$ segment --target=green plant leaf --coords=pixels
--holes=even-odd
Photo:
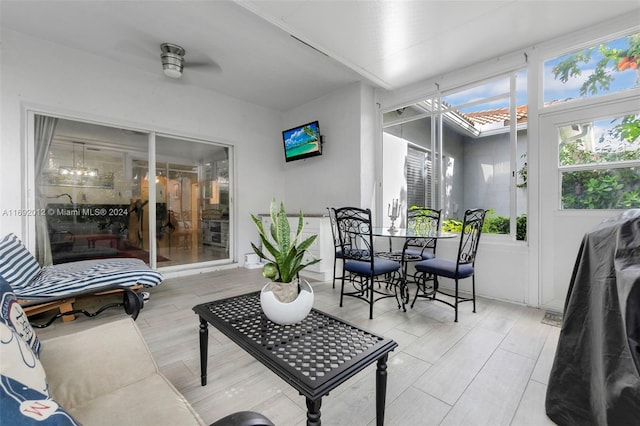
[[[298,216],[298,223],[295,236],[291,237],[291,229],[283,202],[278,206],[274,198],[270,206],[270,214],[271,224],[267,235],[261,220],[256,215],[251,215],[258,231],[263,248],[261,250],[251,242],[253,250],[258,256],[271,262],[277,267],[278,273],[271,281],[291,282],[301,270],[310,265],[318,263],[321,259],[314,259],[306,264],[302,263],[305,251],[311,246],[318,236],[314,234],[298,244],[303,229],[304,221],[302,210]],[[273,258],[268,257],[263,250],[267,251]]]

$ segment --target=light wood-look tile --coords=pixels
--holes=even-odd
[[[519,405],[511,425],[514,426],[541,426],[552,425],[555,423],[545,415],[545,398],[547,386],[531,380],[526,387],[525,392]]]
[[[543,311],[528,310],[524,310],[518,318],[513,326],[500,346],[502,349],[526,356],[533,359],[537,359],[548,336],[552,328],[557,328],[541,322],[543,315]]]
[[[422,426],[439,425],[449,411],[451,407],[443,402],[413,387],[408,387],[402,394],[388,404],[385,417],[385,424],[393,426],[422,425]],[[370,426],[375,425],[375,422],[371,422]]]
[[[415,387],[451,405],[455,404],[471,382],[494,352],[504,337],[503,335],[490,330],[475,328],[469,332],[461,339],[447,352],[423,375],[414,383]]]
[[[553,363],[560,333],[560,327],[552,327],[543,347],[531,377],[531,379],[543,384],[548,385],[549,377]]]
[[[544,412],[544,395],[560,329],[541,324],[542,311],[508,303],[478,298],[477,313],[472,313],[471,303],[461,304],[458,324],[453,322],[453,310],[445,305],[427,300],[419,300],[413,309],[398,310],[394,299],[388,299],[375,304],[373,321],[368,318],[368,306],[362,301],[347,297],[342,308],[338,306],[340,289],[332,289],[330,282],[312,282],[316,298],[314,307],[397,341],[400,346],[389,356],[386,425],[408,425],[545,424],[550,423]],[[196,304],[259,290],[266,282],[260,271],[240,268],[170,279],[150,291],[151,299],[140,313],[137,323],[161,370],[208,424],[233,411],[252,410],[264,413],[280,426],[304,425],[306,421],[305,399],[291,387],[214,328],[209,326],[208,386],[200,386],[198,318],[191,309]],[[321,411],[324,425],[375,425],[375,364],[350,379],[323,399]],[[47,329],[36,330],[41,339],[69,333],[92,327],[125,316],[121,309],[111,309],[94,318],[81,317],[70,323],[57,322]],[[79,307],[98,307],[103,303],[86,299]]]
[[[526,357],[499,349],[497,349],[456,403],[444,420],[441,425],[486,425],[490,426],[509,425],[517,409],[527,383],[534,366],[534,361]]]

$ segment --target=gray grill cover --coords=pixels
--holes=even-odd
[[[565,304],[564,319],[546,394],[546,413],[558,425],[640,425],[640,210],[630,210],[605,222],[584,236],[574,268]]]

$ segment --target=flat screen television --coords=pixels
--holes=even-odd
[[[315,121],[283,131],[283,139],[285,158],[287,162],[316,156],[322,155],[322,143],[318,121]]]

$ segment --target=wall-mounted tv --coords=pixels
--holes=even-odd
[[[283,131],[283,138],[285,157],[287,162],[315,156],[322,155],[322,139],[320,133],[318,120]]]

